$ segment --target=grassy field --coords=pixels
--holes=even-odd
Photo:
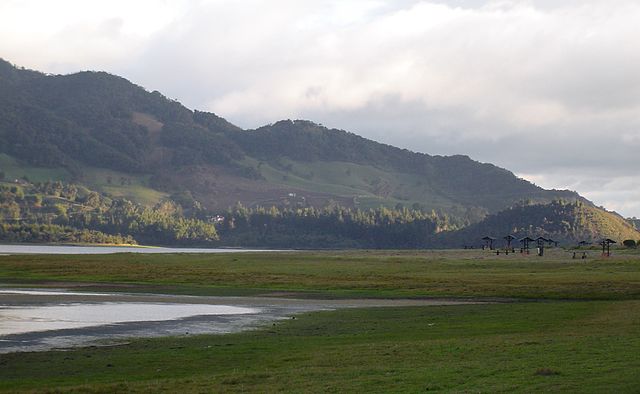
[[[371,251],[274,253],[198,255],[0,256],[0,283],[47,286],[112,287],[127,291],[161,291],[195,294],[263,294],[314,297],[495,297],[519,299],[523,301],[481,305],[351,309],[306,314],[253,331],[226,335],[211,335],[132,340],[123,346],[0,355],[0,391],[111,392],[405,392],[441,391],[448,392],[638,392],[640,379],[640,257],[637,253],[620,253],[609,259],[572,260],[569,253],[557,250],[545,257],[497,256],[479,251],[410,252]]]
[[[308,314],[259,331],[220,336],[202,336],[136,340],[125,346],[108,348],[88,348],[69,351],[2,355],[0,359],[0,390],[54,389],[58,392],[276,392],[421,392],[435,390],[463,392],[531,392],[554,391],[583,392],[637,392],[640,382],[640,301],[616,302],[540,303],[435,307],[385,308],[346,310]]]
[[[139,290],[207,295],[239,295],[289,292],[311,297],[468,297],[473,298],[496,297],[504,298],[606,300],[640,298],[640,255],[624,254],[607,259],[571,260],[570,253],[560,250],[550,251],[546,257],[512,255],[498,257],[485,251],[461,251],[388,252],[382,251],[264,253],[171,255],[146,255],[138,254],[55,256],[0,256],[0,283],[46,283],[55,286],[57,282],[95,282],[103,284],[136,285]],[[591,256],[599,254],[592,250]]]
[[[68,171],[62,168],[44,168],[25,165],[18,163],[16,159],[4,153],[0,153],[0,169],[5,175],[5,179],[9,181],[26,177],[33,182],[45,182],[51,180],[67,180],[71,178],[71,176]]]
[[[83,183],[90,188],[107,194],[114,197],[125,198],[146,205],[153,206],[168,195],[148,187],[149,179],[149,175],[142,175],[136,176],[111,170],[86,167],[83,173]],[[126,180],[126,184],[122,184],[122,179]]]
[[[420,203],[436,208],[451,208],[455,203],[449,198],[441,194],[425,183],[419,176],[390,170],[344,162],[327,162],[323,161],[303,162],[282,159],[281,164],[289,169],[278,168],[268,165],[260,165],[260,172],[268,181],[314,192],[333,194],[339,196],[357,196],[358,207],[365,209],[376,208],[382,206],[393,207],[399,203],[409,207],[414,203]]]
[[[104,169],[85,167],[83,171],[83,184],[94,190],[109,194],[114,197],[123,197],[147,205],[154,205],[168,195],[148,187],[149,175],[136,176],[120,172]],[[26,177],[32,182],[60,181],[67,182],[73,182],[73,177],[65,168],[53,168],[35,167],[19,163],[14,157],[4,154],[0,154],[0,170],[5,173],[5,180],[10,181]],[[126,180],[125,185],[121,180]]]

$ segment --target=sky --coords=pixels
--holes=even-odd
[[[504,167],[542,187],[574,190],[598,204],[627,216],[640,215],[640,1],[614,0],[530,0],[526,1],[480,0],[358,0],[175,0],[97,1],[89,0],[1,0],[0,5],[0,57],[18,65],[50,73],[69,73],[85,70],[101,70],[120,75],[149,90],[157,90],[191,108],[213,112],[244,128],[254,128],[283,119],[306,119],[400,147],[431,154],[463,154]]]

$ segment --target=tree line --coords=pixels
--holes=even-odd
[[[433,234],[441,230],[446,224],[445,218],[432,213],[428,214],[419,210],[382,208],[363,210],[334,205],[319,209],[314,207],[298,208],[259,207],[255,208],[247,208],[239,204],[228,210],[218,228],[221,240],[227,246],[257,246],[291,248],[416,248],[427,247]]]
[[[68,242],[149,244],[154,245],[243,246],[285,248],[416,248],[427,247],[434,234],[449,229],[451,225],[446,215],[405,208],[354,209],[334,204],[323,208],[305,207],[288,208],[268,207],[248,208],[238,204],[225,212],[210,212],[205,209],[187,193],[178,193],[152,207],[141,205],[123,198],[112,198],[80,186],[57,181],[23,185],[0,183],[0,240],[12,242]]]
[[[0,240],[14,242],[80,242],[103,243],[137,243],[161,245],[212,245],[219,239],[214,224],[194,217],[186,217],[179,205],[171,201],[164,201],[153,207],[143,206],[121,198],[111,198],[86,188],[60,182],[48,182],[24,185],[0,184],[0,222],[2,226]]]

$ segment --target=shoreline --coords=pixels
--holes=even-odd
[[[166,246],[102,244],[54,244],[32,243],[18,243],[6,244],[0,243],[0,255],[55,255],[72,254],[83,255],[102,254],[125,253],[150,253],[164,254],[177,253],[232,253],[255,252],[285,252],[294,250],[256,249],[234,248],[213,248],[191,247],[170,247]]]
[[[296,314],[352,308],[471,305],[490,304],[494,302],[471,300],[436,299],[343,299],[339,300],[305,299],[254,296],[249,297],[197,296],[158,294],[104,293],[75,293],[67,289],[45,290],[40,288],[4,289],[0,288],[0,309],[25,309],[37,312],[37,308],[75,307],[80,305],[98,308],[117,304],[122,305],[211,306],[250,308],[257,312],[246,314],[218,315],[214,314],[193,315],[185,318],[148,321],[137,321],[102,323],[83,327],[71,328],[32,329],[0,336],[0,354],[21,352],[40,351],[95,346],[106,343],[117,344],[133,338],[168,337],[195,334],[225,334],[257,329],[279,320],[294,318]]]

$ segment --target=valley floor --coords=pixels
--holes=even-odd
[[[214,255],[6,256],[0,257],[0,282],[14,286],[67,287],[84,290],[213,295],[251,295],[305,298],[319,300],[366,297],[404,299],[445,298],[518,301],[475,305],[421,305],[354,308],[307,313],[254,330],[233,334],[134,339],[118,347],[90,347],[64,351],[0,354],[0,389],[9,391],[142,392],[264,392],[283,391],[306,392],[402,392],[433,391],[529,392],[548,391],[585,392],[638,392],[640,377],[640,255],[623,251],[608,259],[596,257],[595,250],[587,261],[573,260],[568,252],[557,250],[547,256],[497,256],[481,251],[396,252],[378,251],[227,254]]]

